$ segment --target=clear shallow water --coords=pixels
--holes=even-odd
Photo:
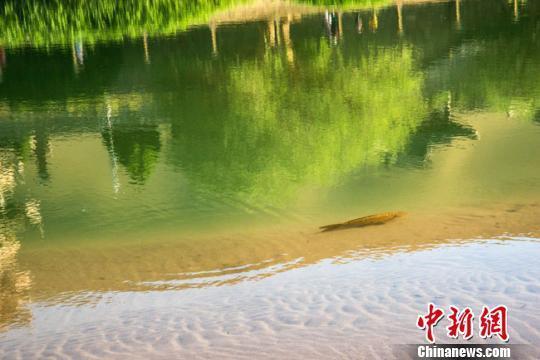
[[[228,299],[256,283],[268,284],[291,273],[305,273],[324,294],[324,281],[317,285],[319,268],[330,262],[346,283],[357,281],[336,259],[348,259],[348,266],[380,266],[381,277],[394,272],[391,261],[430,253],[445,244],[451,244],[459,268],[468,265],[460,245],[503,235],[538,237],[540,205],[540,132],[539,119],[540,49],[536,34],[540,8],[535,0],[522,3],[469,1],[379,6],[372,8],[360,2],[333,13],[331,6],[275,3],[231,4],[225,9],[208,10],[208,27],[191,20],[171,31],[150,31],[149,24],[130,24],[103,32],[89,24],[72,38],[59,30],[48,38],[18,37],[19,23],[4,14],[1,52],[0,113],[0,261],[2,304],[0,310],[1,344],[12,344],[11,351],[23,346],[26,330],[41,338],[43,347],[52,340],[44,334],[55,327],[40,320],[50,305],[66,325],[72,321],[67,306],[83,311],[101,303],[103,314],[112,311],[111,302],[132,313],[139,326],[155,310],[149,305],[154,297],[195,301],[196,290]],[[389,210],[407,211],[409,216],[383,226],[320,235],[318,226]],[[504,262],[510,255],[534,272],[539,269],[518,241],[501,248],[489,242],[470,252],[494,251],[493,259]],[[396,277],[394,285],[403,296],[420,290],[405,285],[428,268],[446,270],[442,259]],[[112,341],[82,324],[92,346]],[[526,324],[517,332],[516,340],[528,342],[538,335]],[[532,277],[522,281],[529,307],[539,301],[525,290],[539,286]],[[452,290],[452,301],[472,300],[466,286]],[[337,310],[327,313],[335,332],[345,331]],[[423,297],[416,303],[403,302],[413,318],[428,300]],[[231,319],[230,327],[253,321],[255,314]],[[488,295],[479,285],[472,290],[475,304]],[[42,23],[34,18],[25,31],[36,34]],[[263,286],[271,304],[279,290]],[[364,328],[376,334],[381,325],[374,320]],[[162,336],[187,332],[172,325]],[[211,320],[201,315],[200,328],[213,327]],[[84,335],[66,336],[67,343],[83,341]],[[140,352],[133,344],[115,355]],[[385,292],[387,285],[373,286],[373,294]],[[278,341],[270,332],[260,341]],[[298,316],[309,314],[309,306],[298,310]],[[332,296],[322,300],[332,310]],[[221,316],[221,309],[204,316]],[[272,316],[284,315],[278,306]],[[480,256],[478,270],[486,265]],[[519,305],[509,296],[508,305]],[[511,286],[503,279],[497,286]]]
[[[510,309],[510,342],[520,344],[538,344],[539,339],[537,306],[540,299],[539,266],[532,266],[540,254],[540,244],[530,239],[506,239],[459,246],[443,246],[436,249],[375,258],[346,261],[325,260],[317,264],[284,272],[258,281],[245,281],[232,286],[205,287],[200,289],[135,292],[129,291],[107,291],[98,295],[81,292],[67,300],[52,302],[33,302],[27,309],[27,316],[32,318],[32,326],[21,327],[4,334],[0,354],[8,358],[46,357],[91,358],[232,358],[239,359],[284,357],[293,359],[318,358],[404,358],[402,348],[391,345],[419,343],[423,336],[414,326],[417,316],[430,300],[446,308],[452,304],[461,307],[470,306],[477,314],[483,305],[507,304]],[[436,327],[436,339],[446,341],[443,326]],[[534,350],[529,352],[531,360],[538,357]]]

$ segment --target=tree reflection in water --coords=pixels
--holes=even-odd
[[[0,149],[0,332],[12,325],[24,325],[29,323],[31,319],[31,313],[27,306],[29,299],[29,293],[32,283],[30,272],[20,268],[17,258],[21,245],[17,238],[17,233],[24,229],[27,223],[37,226],[42,232],[42,224],[38,201],[31,199],[21,204],[17,203],[14,195],[18,182],[23,175],[24,163],[12,153]]]

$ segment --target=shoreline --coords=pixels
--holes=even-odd
[[[484,239],[501,239],[517,237],[540,237],[540,226],[536,221],[540,214],[540,203],[512,205],[502,204],[493,209],[460,209],[441,214],[429,214],[413,213],[384,225],[324,233],[304,228],[274,228],[264,231],[260,229],[249,232],[229,232],[221,234],[207,235],[178,236],[167,230],[144,239],[140,238],[123,241],[75,242],[71,245],[62,244],[55,246],[51,244],[35,249],[22,247],[18,255],[18,268],[32,273],[33,283],[29,293],[36,299],[54,298],[57,294],[76,293],[83,291],[130,291],[165,290],[222,285],[241,282],[254,276],[243,276],[244,273],[256,272],[255,278],[262,278],[294,268],[303,267],[323,261],[351,261],[361,259],[379,258],[397,253],[412,253],[441,246],[480,242]],[[225,281],[215,281],[218,276],[226,276]],[[180,285],[174,287],[174,281],[180,281]]]

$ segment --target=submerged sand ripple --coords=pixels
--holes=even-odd
[[[536,265],[540,252],[540,243],[535,238],[487,241],[462,245],[447,245],[410,253],[397,253],[377,259],[360,259],[343,263],[327,260],[308,266],[294,269],[257,281],[247,281],[226,286],[195,289],[137,292],[105,292],[93,303],[72,304],[44,302],[32,304],[33,321],[31,327],[15,329],[0,335],[0,358],[51,358],[164,359],[173,357],[196,359],[229,358],[241,359],[282,357],[289,359],[320,358],[398,358],[392,345],[423,342],[423,333],[414,327],[416,316],[425,310],[428,301],[447,308],[451,304],[462,307],[470,306],[478,313],[482,305],[506,304],[509,308],[510,343],[539,344],[540,339],[538,306],[540,302],[540,266]],[[436,332],[437,339],[446,340],[441,325]]]

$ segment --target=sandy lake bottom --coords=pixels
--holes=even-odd
[[[5,358],[163,358],[277,358],[390,358],[397,356],[394,344],[409,344],[423,342],[423,332],[415,328],[416,317],[425,311],[427,303],[432,302],[442,307],[453,305],[460,307],[469,306],[478,313],[483,305],[505,304],[509,309],[510,344],[538,344],[540,340],[538,304],[540,300],[540,267],[536,265],[540,254],[539,239],[520,237],[443,245],[413,252],[400,252],[372,257],[326,260],[304,267],[299,267],[264,278],[227,285],[176,290],[114,291],[79,293],[61,301],[36,301],[28,305],[27,311],[32,313],[31,326],[16,328],[0,336],[0,357]],[[449,342],[440,325],[435,334],[443,342]]]

